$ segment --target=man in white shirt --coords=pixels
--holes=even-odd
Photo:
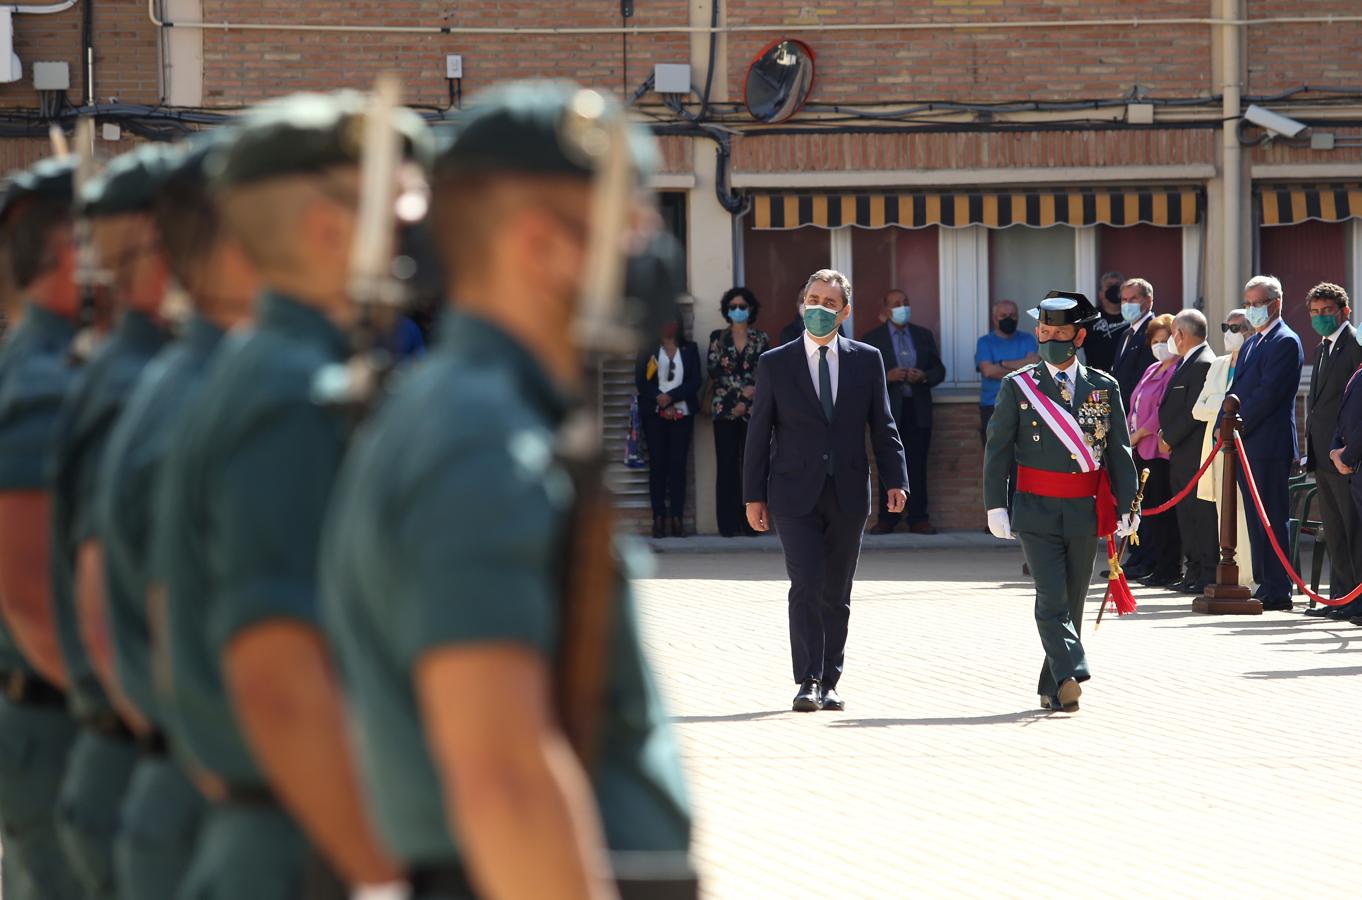
[[[797,711],[845,708],[836,689],[843,669],[852,584],[871,502],[865,435],[869,429],[879,472],[888,490],[890,511],[901,512],[906,504],[908,485],[903,447],[890,408],[884,367],[879,350],[837,334],[851,314],[851,282],[840,272],[822,269],[810,277],[802,293],[805,329],[803,337],[761,355],[745,452],[744,489],[749,525],[758,532],[768,531],[773,518],[777,526],[791,583],[789,609],[793,678],[800,686],[792,707]]]

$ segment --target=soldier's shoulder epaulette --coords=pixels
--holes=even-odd
[[[1005,375],[1003,379],[1005,381],[1013,379],[1025,373],[1033,372],[1041,363],[1032,363]]]

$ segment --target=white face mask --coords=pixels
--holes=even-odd
[[[1160,342],[1152,347],[1155,359],[1160,362],[1167,360],[1174,355],[1170,350],[1167,342]]]
[[[1223,334],[1223,341],[1226,352],[1231,354],[1237,352],[1242,346],[1245,339],[1243,334],[1239,332],[1227,332]]]
[[[1171,356],[1179,356],[1181,355],[1179,351],[1174,338],[1170,336],[1166,346]]]

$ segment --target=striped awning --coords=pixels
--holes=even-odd
[[[1353,218],[1362,218],[1362,185],[1356,184],[1294,185],[1265,185],[1258,187],[1262,221],[1264,226],[1289,225],[1311,220],[1327,222],[1341,222]]]
[[[1201,219],[1205,195],[1195,186],[1157,189],[1126,189],[1024,190],[993,192],[758,193],[754,196],[753,223],[756,230],[782,230],[810,226],[834,228],[850,225],[870,229],[889,227],[920,228],[932,226],[959,227],[979,225],[993,229],[1019,225],[1041,228],[1057,225],[1086,226],[1102,224],[1120,226],[1144,223],[1162,226],[1192,225]]]

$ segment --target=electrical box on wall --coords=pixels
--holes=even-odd
[[[691,72],[690,64],[670,64],[660,63],[655,65],[654,74],[654,89],[657,93],[670,94],[688,94],[692,91]]]
[[[461,79],[463,75],[461,54],[448,54],[446,57],[446,78],[451,79]]]
[[[46,90],[63,91],[70,89],[70,68],[67,62],[35,62],[32,67],[33,75],[33,85],[36,90],[42,91]]]

